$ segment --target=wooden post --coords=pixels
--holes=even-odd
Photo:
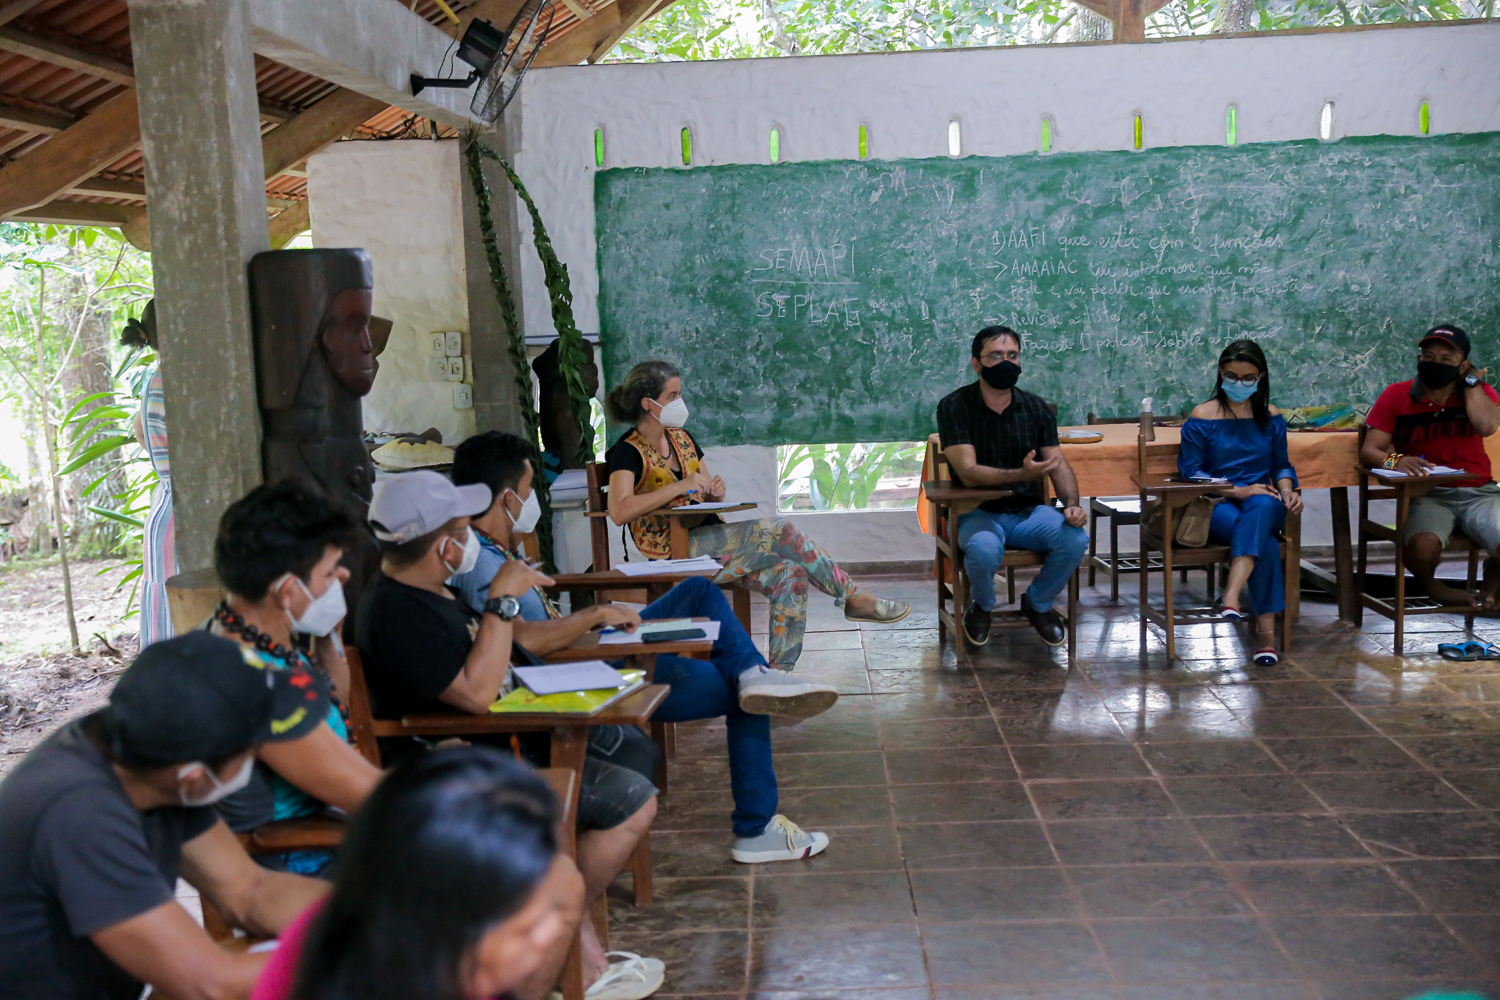
[[[1145,19],[1166,5],[1166,0],[1076,0],[1084,7],[1112,21],[1112,42],[1141,42],[1145,40]]]

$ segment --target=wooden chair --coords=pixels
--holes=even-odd
[[[1404,541],[1404,531],[1412,500],[1424,495],[1434,488],[1454,484],[1470,476],[1433,476],[1403,479],[1387,479],[1376,476],[1360,464],[1358,494],[1357,604],[1355,610],[1355,625],[1362,624],[1363,609],[1368,608],[1394,621],[1394,650],[1399,656],[1404,651],[1404,617],[1409,614],[1464,614],[1466,631],[1472,632],[1476,607],[1469,605],[1445,605],[1425,595],[1414,596],[1407,593]],[[1370,540],[1393,542],[1395,555],[1394,596],[1389,598],[1370,593],[1366,581]],[[1455,529],[1443,551],[1467,553],[1466,589],[1473,594],[1477,585],[1479,564],[1483,549]],[[1395,526],[1386,525],[1370,519],[1369,504],[1378,500],[1395,500],[1397,506]],[[1358,440],[1361,451],[1367,430],[1361,425]]]
[[[923,492],[932,507],[931,521],[935,544],[935,572],[937,577],[939,634],[940,644],[945,641],[949,630],[953,630],[958,657],[967,661],[968,653],[962,627],[962,617],[968,602],[968,583],[964,570],[962,553],[957,544],[959,518],[985,501],[1013,495],[1011,490],[954,486],[950,467],[935,434],[928,441],[924,468],[931,469],[934,479],[923,484]],[[1045,553],[1006,548],[1001,565],[1006,571],[1008,603],[1015,603],[1014,568],[1040,566],[1045,562]],[[1067,650],[1070,661],[1075,652],[1079,578],[1076,570],[1070,577],[1067,592]],[[1009,627],[1030,623],[1021,611],[997,611],[991,619],[998,625]]]
[[[1118,546],[1118,530],[1120,526],[1140,526],[1141,504],[1136,496],[1088,497],[1090,547],[1089,551],[1087,584],[1091,587],[1096,584],[1097,570],[1103,570],[1110,576],[1111,604],[1119,601],[1119,575],[1123,573],[1140,573],[1139,555],[1120,556]],[[1089,411],[1086,418],[1087,425],[1112,425],[1139,424],[1139,416],[1115,418],[1099,417]],[[1097,549],[1099,537],[1098,522],[1101,518],[1109,522],[1109,554],[1107,558],[1098,556]],[[1209,600],[1212,601],[1216,574],[1214,565],[1205,567]],[[1154,426],[1164,426],[1176,421],[1163,417],[1152,420]],[[1182,582],[1187,583],[1187,569],[1183,568],[1181,575]],[[1155,570],[1161,567],[1158,559],[1149,568]]]
[[[551,765],[582,773],[589,727],[608,725],[644,725],[669,691],[665,686],[650,684],[595,715],[581,718],[539,714],[508,714],[479,716],[455,711],[407,715],[398,720],[375,720],[359,650],[349,646],[346,650],[350,674],[349,716],[356,747],[371,763],[380,766],[379,737],[411,736],[448,738],[487,734],[511,734],[525,732],[546,732],[550,734]],[[636,905],[643,906],[652,902],[653,891],[649,841],[643,838],[630,862]],[[596,654],[572,657],[573,661],[598,658]],[[554,659],[555,655],[546,658],[552,662],[569,662],[568,658]]]
[[[1176,476],[1179,444],[1150,441],[1138,438],[1138,472],[1132,478],[1140,488],[1139,500],[1143,511],[1147,510],[1148,495],[1156,495],[1166,511],[1157,535],[1144,516],[1140,534],[1140,561],[1147,568],[1140,572],[1141,643],[1144,650],[1148,621],[1155,622],[1165,630],[1168,660],[1175,658],[1175,629],[1178,625],[1223,621],[1210,607],[1183,609],[1178,608],[1172,570],[1196,566],[1208,567],[1211,572],[1230,559],[1230,547],[1210,544],[1196,549],[1162,542],[1175,534],[1177,512],[1197,497],[1214,494],[1222,489],[1201,484],[1168,483],[1164,480]],[[1283,564],[1286,610],[1283,614],[1277,649],[1285,650],[1292,621],[1297,618],[1300,601],[1300,514],[1288,514],[1279,547]],[[1162,569],[1164,585],[1164,608],[1152,607],[1148,596],[1150,570]]]
[[[593,567],[596,574],[606,572],[611,568],[608,532],[610,523],[607,508],[607,480],[604,466],[599,463],[587,463],[585,467],[588,490],[588,515],[590,526]],[[672,519],[671,558],[677,559],[690,557],[688,532],[691,526],[684,519],[706,516],[679,509],[674,511],[660,511],[652,513],[666,513]],[[736,617],[747,633],[751,631],[750,610],[750,593],[740,581],[720,586],[729,596]],[[649,601],[658,598],[675,583],[665,586],[659,583],[646,586]],[[730,510],[752,508],[755,504],[747,504]],[[694,574],[683,574],[680,579],[685,579]],[[641,578],[637,578],[637,588],[642,584]]]

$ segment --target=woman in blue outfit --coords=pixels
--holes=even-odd
[[[1224,620],[1246,621],[1242,595],[1256,617],[1257,647],[1253,662],[1263,666],[1275,665],[1274,616],[1285,608],[1283,576],[1278,539],[1288,514],[1302,510],[1296,475],[1288,459],[1286,422],[1269,400],[1270,390],[1265,354],[1253,340],[1238,340],[1225,347],[1219,358],[1216,384],[1211,398],[1195,408],[1182,428],[1178,470],[1183,477],[1226,477],[1233,485],[1214,506],[1210,529],[1210,542],[1231,546],[1230,572],[1222,598]]]

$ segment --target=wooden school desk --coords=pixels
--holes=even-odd
[[[1356,602],[1348,488],[1358,485],[1357,431],[1288,431],[1288,455],[1303,490],[1330,489],[1337,592],[1341,620],[1354,621]],[[1076,474],[1081,497],[1131,496],[1139,490],[1130,478],[1137,470],[1138,423],[1060,427],[1058,431],[1079,430],[1103,434],[1102,440],[1092,443],[1062,444],[1062,451]],[[1484,439],[1492,465],[1500,470],[1500,433]],[[1170,444],[1180,440],[1180,428],[1156,427],[1156,441]],[[919,499],[919,510],[925,522],[925,502]]]

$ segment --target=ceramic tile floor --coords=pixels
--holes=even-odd
[[[678,726],[678,752],[653,833],[656,903],[637,910],[619,890],[611,901],[613,946],[663,958],[669,970],[661,995],[770,1000],[1398,1000],[1460,987],[1500,1000],[1500,662],[1454,665],[1427,654],[1462,625],[1425,617],[1410,623],[1406,659],[1391,655],[1391,623],[1368,615],[1362,631],[1338,622],[1333,604],[1305,602],[1289,655],[1274,669],[1246,667],[1244,646],[1228,624],[1179,630],[1182,661],[1169,668],[1158,632],[1142,658],[1133,606],[1107,607],[1107,589],[1085,592],[1076,663],[1046,649],[1029,629],[1002,631],[970,666],[938,643],[930,580],[870,580],[876,593],[913,600],[914,614],[894,627],[853,628],[823,595],[814,595],[800,672],[837,684],[844,696],[829,714],[773,733],[784,813],[832,836],[830,850],[814,860],[746,868],[729,860],[728,797],[721,723]],[[1479,635],[1500,639],[1500,621],[1479,621]]]

